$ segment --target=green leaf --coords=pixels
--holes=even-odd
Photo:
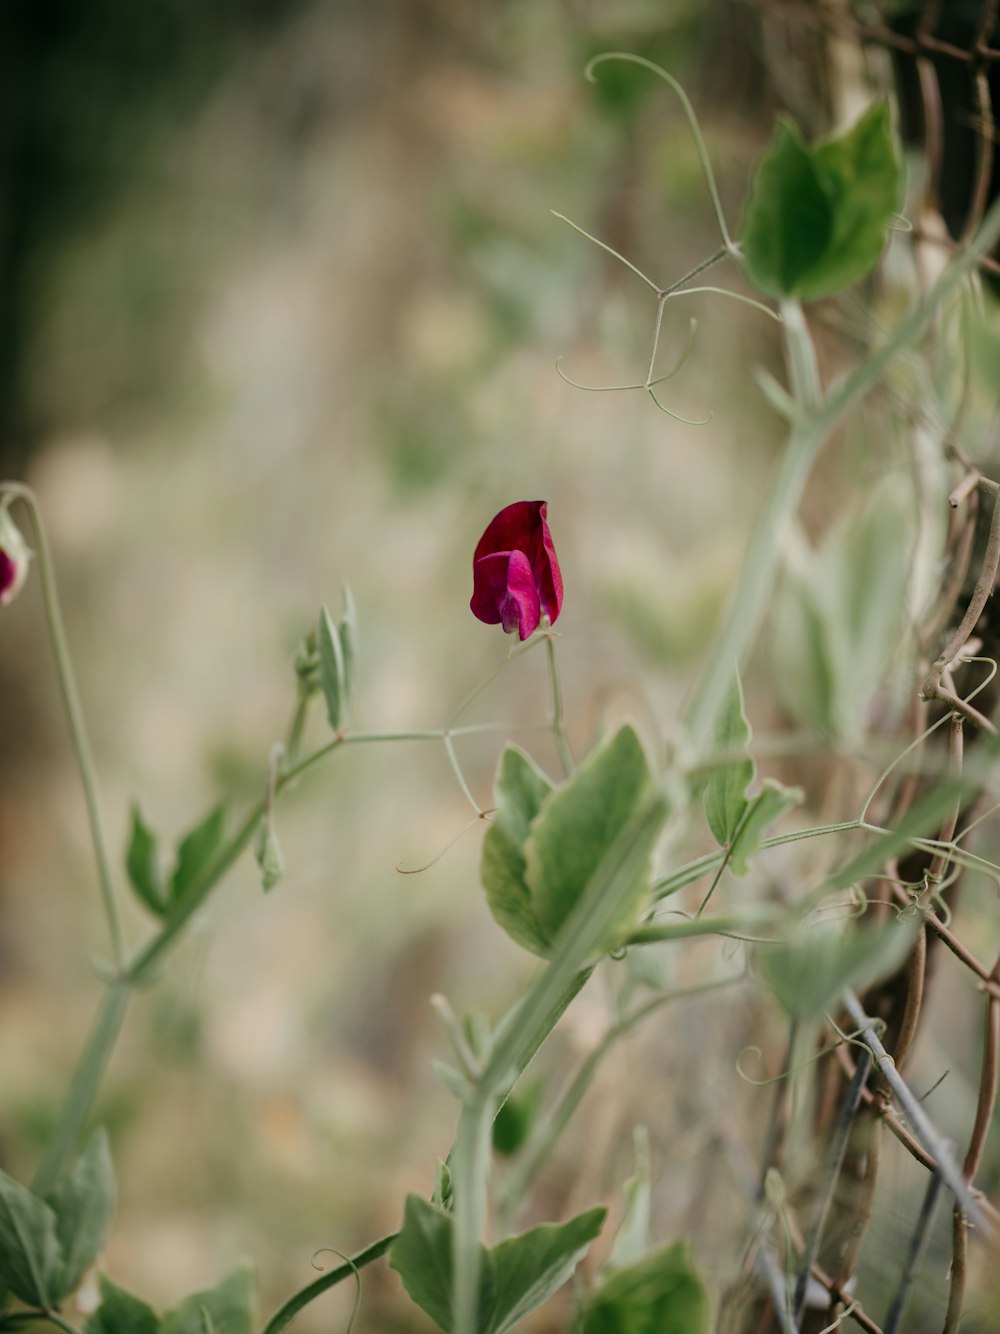
[[[803,278],[820,265],[834,231],[833,210],[812,155],[795,125],[784,117],[779,119],[771,142],[756,169],[744,219],[741,239],[748,278],[763,293],[777,297],[795,295]]]
[[[473,1092],[472,1086],[469,1079],[452,1065],[442,1060],[434,1060],[431,1065],[441,1081],[448,1090],[461,1104],[468,1102]]]
[[[826,140],[815,149],[815,161],[834,205],[834,226],[831,241],[820,267],[804,283],[799,294],[809,300],[845,289],[873,269],[885,245],[886,229],[897,207],[900,186],[898,161],[893,137],[889,105],[883,100],[870,107],[846,133]]]
[[[553,942],[579,900],[601,860],[654,788],[654,781],[639,739],[631,726],[625,725],[608,741],[592,752],[569,781],[550,795],[532,824],[525,844],[526,880],[536,921],[545,938]],[[619,897],[619,908],[604,940],[598,943],[600,951],[612,948],[637,921],[648,893],[652,844],[632,880]]]
[[[505,1334],[558,1290],[571,1276],[602,1228],[606,1215],[605,1208],[594,1208],[561,1225],[544,1224],[506,1240],[489,1252],[486,1276],[492,1289],[489,1305],[485,1310],[481,1295],[480,1321],[484,1334]]]
[[[342,640],[338,628],[334,623],[326,606],[321,607],[317,638],[317,646],[319,658],[319,681],[326,702],[328,719],[332,729],[336,732],[342,728],[346,717],[347,693],[347,679]]]
[[[161,1325],[161,1334],[206,1334],[207,1328],[214,1327],[218,1334],[253,1334],[253,1277],[249,1266],[241,1265],[216,1286],[189,1296],[163,1318]]]
[[[761,947],[755,952],[758,971],[789,1015],[806,1021],[818,1018],[833,1004],[846,987],[863,990],[898,969],[914,945],[914,929],[910,924],[896,921],[880,927],[859,927],[844,933],[834,924],[806,928],[794,939],[781,945]]]
[[[899,190],[899,168],[887,104],[882,102],[869,109],[849,130],[812,148],[805,144],[794,124],[782,118],[756,172],[745,212],[742,240],[747,275],[758,289],[771,296],[818,299],[846,288],[872,270],[884,246],[886,230],[896,207]]]
[[[221,844],[224,830],[225,807],[220,803],[197,825],[186,834],[177,848],[176,865],[171,880],[171,901],[178,901],[207,868]]]
[[[133,803],[131,810],[132,824],[126,859],[126,870],[131,885],[142,902],[157,916],[165,915],[168,905],[167,892],[159,862],[156,835],[144,823],[138,804]]]
[[[254,842],[254,856],[261,874],[262,886],[265,892],[273,888],[283,877],[285,869],[283,855],[272,820],[265,815],[260,820]]]
[[[709,1334],[709,1304],[706,1291],[692,1263],[685,1243],[678,1243],[647,1255],[643,1260],[614,1272],[589,1300],[573,1328],[575,1334]]]
[[[637,1127],[634,1135],[637,1161],[635,1173],[624,1182],[625,1211],[607,1262],[607,1269],[618,1269],[642,1259],[648,1253],[652,1188],[648,1133],[645,1127]]]
[[[742,686],[737,670],[732,687],[717,720],[713,741],[716,752],[727,753],[741,749],[745,751],[745,756],[713,771],[705,786],[703,798],[707,821],[716,841],[723,847],[728,847],[736,834],[747,808],[746,792],[755,775],[755,766],[749,750],[751,729],[745,714]]]
[[[115,1207],[115,1180],[106,1130],[102,1127],[95,1131],[70,1171],[61,1176],[45,1198],[56,1216],[56,1230],[63,1261],[53,1279],[54,1297],[57,1302],[75,1291],[87,1269],[91,1266],[104,1247]]]
[[[839,701],[842,697],[842,655],[838,648],[826,596],[828,572],[820,567],[811,548],[800,552],[797,568],[786,569],[775,606],[775,632],[774,639],[776,687],[783,703],[796,720],[829,736],[839,735],[840,711]]]
[[[406,1201],[403,1226],[390,1251],[389,1265],[400,1274],[408,1295],[442,1330],[451,1331],[452,1252],[451,1247],[452,1215],[411,1192]]]
[[[492,1124],[492,1141],[494,1150],[504,1156],[510,1156],[518,1152],[525,1142],[535,1121],[541,1100],[541,1085],[536,1081],[526,1081],[517,1087],[500,1106]]]
[[[47,1308],[56,1303],[55,1284],[62,1258],[56,1228],[56,1215],[50,1206],[8,1175],[0,1170],[0,1288],[8,1290],[28,1305]]]
[[[765,779],[760,792],[750,802],[745,816],[732,846],[729,865],[733,875],[742,876],[748,873],[751,859],[756,853],[768,829],[790,809],[804,800],[804,794],[800,788],[791,789],[772,779]]]
[[[160,1323],[153,1310],[146,1303],[112,1283],[105,1275],[100,1276],[101,1306],[87,1319],[83,1334],[158,1334]]]
[[[902,632],[914,580],[913,557],[917,537],[910,514],[895,492],[892,481],[887,479],[830,527],[818,551],[793,527],[786,545],[786,567],[775,609],[776,684],[789,711],[803,723],[853,746],[864,736],[873,695],[883,683],[891,664],[893,672],[906,671],[913,637]]]
[[[481,1247],[479,1315],[476,1334],[505,1334],[552,1295],[569,1278],[603,1225],[606,1211],[598,1207],[563,1224],[538,1226],[503,1242],[489,1251]],[[403,1227],[390,1253],[390,1265],[398,1272],[411,1299],[447,1334],[451,1327],[452,1273],[452,1215],[413,1194],[407,1197]]]
[[[344,668],[345,702],[349,703],[355,679],[358,650],[358,626],[356,606],[350,587],[345,585],[343,591],[343,611],[338,630]]]
[[[490,910],[498,924],[520,945],[543,957],[548,954],[551,941],[538,923],[525,876],[526,867],[524,849],[530,826],[553,789],[553,784],[521,749],[508,745],[500,757],[495,784],[495,814],[484,839],[481,869],[481,876]]]

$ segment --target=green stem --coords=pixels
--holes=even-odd
[[[585,76],[589,81],[596,82],[593,71],[602,63],[609,61],[619,61],[636,64],[650,71],[667,83],[680,100],[695,142],[696,149],[709,192],[726,252],[733,253],[736,248],[729,233],[707,150],[693,106],[680,83],[661,66],[642,56],[627,52],[604,52],[590,60],[585,70]]]
[[[310,696],[306,691],[300,689],[296,708],[290,725],[285,744],[285,752],[288,764],[293,764],[297,760],[305,724],[307,718]]]
[[[128,967],[127,976],[134,983],[146,982],[159,960],[173,944],[188,921],[200,907],[224,874],[228,871],[252,840],[265,809],[264,799],[256,803],[237,831],[207,869],[189,888],[179,902],[171,906],[170,916],[158,934],[141,950]],[[308,766],[309,761],[303,761],[278,778],[275,786],[278,791],[297,774]]]
[[[454,1334],[476,1334],[479,1297],[480,1255],[480,1239],[483,1234],[487,1207],[487,1183],[490,1153],[490,1133],[495,1102],[487,1086],[480,1084],[472,1098],[463,1108],[450,1161],[454,1197],[454,1225],[452,1229],[453,1301],[452,1313]]]
[[[800,502],[805,483],[827,432],[814,422],[793,427],[780,468],[752,534],[742,566],[740,579],[729,605],[722,628],[688,712],[687,729],[694,762],[704,754],[714,735],[716,720],[731,683],[733,662],[741,663],[751,645],[770,600],[786,529]]]
[[[796,300],[786,300],[781,303],[781,314],[784,330],[789,376],[795,401],[799,407],[809,411],[815,411],[821,402],[822,391],[815,349],[810,335],[801,304]]]
[[[564,725],[564,704],[561,683],[552,635],[546,634],[546,645],[550,682],[552,709],[551,727],[564,771],[565,777],[569,778],[573,772],[574,762]]]
[[[670,1002],[689,998],[727,987],[744,980],[744,974],[661,993],[619,1020],[608,1029],[599,1043],[586,1058],[541,1131],[530,1143],[521,1162],[504,1191],[503,1207],[507,1212],[518,1204],[536,1177],[543,1163],[562,1135],[589,1088],[601,1063],[616,1043],[650,1015]]]
[[[120,971],[124,968],[126,953],[107,852],[100,809],[97,777],[64,625],[46,529],[33,491],[24,484],[0,483],[0,499],[3,495],[19,498],[27,508],[34,535],[46,618],[60,690],[83,787],[98,878],[116,967]]]
[[[58,1178],[75,1146],[91,1110],[106,1067],[122,1024],[128,1002],[130,987],[126,982],[112,984],[103,996],[82,1056],[75,1072],[56,1128],[33,1181],[33,1190],[38,1194],[44,1194]]]
[[[316,1279],[289,1299],[268,1322],[262,1334],[278,1334],[310,1303],[333,1287],[357,1274],[357,1272],[386,1253],[399,1234],[394,1232],[381,1238],[343,1264]]]
[[[705,875],[724,864],[727,857],[727,850],[718,850],[686,864],[652,884],[654,900],[658,901],[675,893],[700,879]],[[782,835],[776,835],[762,841],[760,845],[761,850],[780,846],[789,843],[836,833],[847,832],[863,827],[865,823],[859,819],[793,831]]]
[[[455,1191],[455,1221],[453,1229],[453,1334],[475,1334],[476,1306],[479,1290],[480,1238],[484,1213],[489,1163],[489,1123],[493,1108],[502,1100],[555,1025],[615,927],[623,895],[634,885],[665,816],[665,803],[658,792],[643,803],[598,864],[557,939],[550,962],[497,1033],[492,1053],[461,1115],[453,1159],[452,1177]]]
[[[541,641],[542,636],[534,635],[529,639],[510,650],[504,661],[483,681],[470,692],[453,711],[448,720],[448,729],[452,726],[472,704],[513,661],[536,648]]]
[[[19,1323],[43,1321],[51,1324],[62,1330],[67,1334],[79,1334],[78,1329],[58,1313],[54,1311],[19,1311],[0,1317],[0,1330],[14,1327]]]
[[[782,543],[788,523],[797,510],[806,481],[818,453],[842,418],[880,382],[894,359],[923,335],[938,309],[958,291],[967,276],[1000,238],[1000,200],[990,209],[974,243],[957,257],[923,300],[907,315],[884,344],[827,393],[809,416],[793,424],[778,476],[753,532],[737,586],[709,656],[707,666],[687,714],[687,729],[694,763],[706,752],[730,683],[733,662],[741,662],[751,646],[771,597]],[[801,359],[800,336],[808,336],[803,324],[791,332],[790,352]]]

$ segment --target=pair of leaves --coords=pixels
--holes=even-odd
[[[101,1305],[87,1320],[84,1334],[253,1334],[253,1283],[251,1271],[247,1266],[240,1266],[214,1287],[191,1295],[162,1317],[158,1317],[149,1305],[116,1285],[103,1274],[100,1281]]]
[[[39,1196],[0,1171],[0,1289],[8,1290],[30,1306],[51,1309],[74,1291],[104,1245],[114,1210],[115,1183],[106,1133],[101,1129],[96,1131],[71,1169],[62,1175],[48,1192]]]
[[[356,668],[358,639],[356,610],[354,600],[349,588],[345,586],[343,593],[343,611],[340,621],[336,624],[325,604],[321,609],[316,640],[318,663],[318,681],[326,703],[328,719],[333,730],[338,731],[346,724]]]
[[[846,133],[809,147],[793,123],[782,118],[756,172],[746,210],[741,238],[747,275],[759,291],[771,296],[820,299],[845,289],[873,269],[884,246],[886,230],[896,209],[900,186],[899,166],[887,102],[871,107]]]
[[[133,804],[131,833],[126,854],[126,869],[129,880],[138,897],[156,916],[167,917],[173,905],[181,899],[207,868],[220,848],[224,832],[225,808],[220,804],[186,834],[177,845],[174,868],[168,878],[165,874],[160,860],[157,835],[145,824],[138,804]]]
[[[602,1228],[607,1210],[595,1207],[564,1224],[537,1226],[490,1249],[481,1246],[480,1289],[476,1334],[506,1334],[561,1287],[568,1280]],[[412,1194],[407,1198],[403,1227],[391,1250],[390,1265],[399,1273],[409,1296],[446,1334],[452,1329],[452,1214]]]
[[[573,1326],[574,1334],[709,1334],[709,1303],[706,1291],[691,1261],[686,1243],[681,1242],[652,1252],[637,1262],[612,1270],[588,1300]]]
[[[781,698],[795,719],[827,736],[853,744],[863,737],[872,700],[894,659],[903,667],[901,649],[909,646],[903,631],[915,570],[912,516],[888,483],[875,489],[855,511],[846,514],[832,526],[817,549],[810,546],[802,535],[793,532],[786,548],[785,574],[776,604],[773,642],[780,658],[776,681]]]
[[[751,728],[745,712],[741,681],[737,673],[715,727],[713,742],[716,751],[725,756],[735,755],[715,769],[704,785],[703,802],[709,827],[720,846],[729,850],[729,868],[737,877],[749,873],[751,860],[769,828],[794,805],[803,800],[800,790],[786,788],[775,780],[766,779],[755,797],[748,797],[747,792],[756,775],[756,767],[750,750]]]
[[[862,926],[844,931],[832,924],[805,928],[797,938],[779,945],[762,947],[756,953],[757,972],[770,987],[789,1016],[807,1022],[820,1018],[825,1010],[837,1006],[839,996],[846,987],[862,992],[899,968],[913,947],[915,929],[908,923],[896,921],[879,927]]]
[[[589,756],[569,781],[557,788],[525,753],[509,745],[501,755],[495,785],[495,816],[484,840],[481,874],[489,906],[497,922],[519,945],[547,958],[559,933],[583,893],[597,865],[654,789],[654,778],[634,728],[627,725]],[[647,896],[651,853],[658,827],[652,833],[641,870],[621,895],[611,928],[599,948],[611,949],[637,921]]]

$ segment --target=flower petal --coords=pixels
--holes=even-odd
[[[541,611],[554,623],[560,612],[563,596],[562,578],[547,521],[547,502],[536,500],[516,502],[502,509],[489,524],[476,547],[474,555],[474,568],[486,557],[518,551],[524,553],[530,565]]]
[[[13,521],[6,506],[0,506],[0,607],[6,606],[17,596],[27,577],[31,553],[20,532]]]
[[[522,551],[506,551],[488,555],[476,561],[474,567],[474,591],[470,606],[475,616],[486,624],[501,623],[507,634],[517,629],[522,640],[527,639],[539,625],[541,609],[530,562]]]
[[[0,605],[4,605],[8,599],[8,594],[12,595],[18,572],[18,567],[5,550],[0,549]]]

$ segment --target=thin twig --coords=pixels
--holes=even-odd
[[[998,492],[994,506],[987,546],[972,598],[962,620],[933,665],[922,692],[925,698],[941,697],[939,687],[945,672],[973,633],[994,587],[1000,558],[1000,492]]]
[[[962,1175],[968,1183],[974,1178],[980,1164],[996,1104],[998,1080],[998,1042],[1000,1038],[1000,996],[989,994],[987,1002],[981,1073],[974,1126],[962,1168]],[[953,1245],[948,1304],[944,1334],[958,1329],[963,1305],[967,1270],[968,1229],[969,1221],[965,1211],[956,1203],[953,1218]],[[989,978],[994,982],[1000,981],[1000,956]]]
[[[796,1284],[793,1305],[794,1319],[800,1320],[804,1311],[809,1275],[818,1254],[829,1211],[840,1175],[849,1137],[860,1103],[864,1086],[871,1068],[872,1056],[870,1051],[863,1049],[857,1062],[854,1075],[845,1095],[832,1138],[823,1189],[817,1209],[816,1217],[806,1245]]]
[[[971,1220],[982,1226],[987,1236],[992,1232],[976,1199],[972,1196],[968,1185],[955,1162],[948,1142],[937,1132],[924,1109],[896,1069],[892,1058],[885,1048],[876,1030],[876,1023],[867,1016],[856,994],[849,988],[842,993],[846,1010],[861,1033],[861,1039],[870,1050],[880,1073],[889,1085],[907,1118],[918,1141],[936,1163],[946,1184],[958,1203],[965,1209]]]
[[[918,1219],[911,1239],[899,1284],[888,1311],[884,1327],[884,1334],[895,1334],[899,1327],[914,1280],[918,1272],[925,1252],[942,1183],[940,1175],[935,1172],[930,1177]]]
[[[854,1297],[844,1292],[835,1279],[819,1265],[814,1263],[811,1270],[812,1275],[828,1292],[832,1298],[850,1307],[848,1314],[867,1334],[885,1334],[882,1329],[863,1309]]]

